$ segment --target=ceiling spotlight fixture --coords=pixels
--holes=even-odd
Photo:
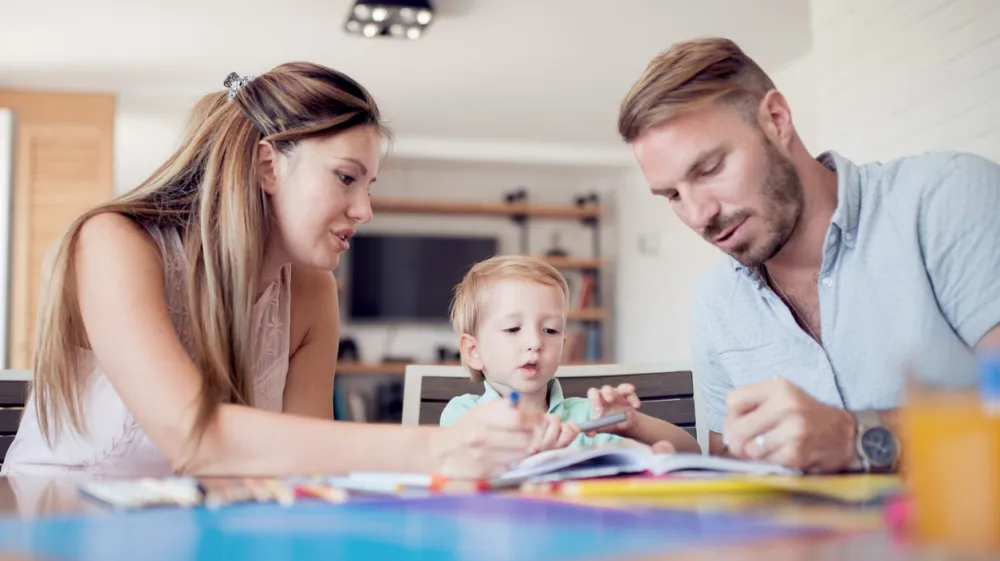
[[[354,6],[353,11],[354,16],[359,20],[364,21],[369,19],[371,15],[371,8],[365,4],[359,3]]]
[[[434,11],[429,0],[356,0],[343,27],[349,33],[370,38],[381,37],[403,38],[413,40],[419,39],[426,33],[426,29],[434,18]]]

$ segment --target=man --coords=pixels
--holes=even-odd
[[[859,166],[831,151],[813,159],[796,133],[788,103],[761,68],[728,39],[703,39],[675,45],[654,59],[622,103],[618,131],[631,146],[653,193],[667,198],[680,220],[727,254],[700,281],[693,296],[692,342],[695,370],[709,427],[711,453],[773,462],[809,471],[894,470],[899,454],[897,408],[901,403],[906,369],[913,365],[924,378],[945,384],[973,383],[976,349],[1000,347],[1000,166],[969,154],[941,153]]]

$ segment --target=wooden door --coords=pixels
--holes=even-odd
[[[10,309],[10,368],[31,368],[42,263],[48,249],[57,242],[68,225],[84,211],[110,198],[113,193],[113,155],[114,97],[88,94],[67,94],[0,91],[0,107],[11,107],[15,112],[15,140],[14,189],[12,207],[12,247]]]

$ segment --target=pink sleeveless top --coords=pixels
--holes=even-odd
[[[27,404],[16,436],[5,458],[0,474],[128,476],[164,476],[172,473],[171,463],[157,449],[126,408],[91,351],[82,349],[83,359],[81,369],[85,430],[83,437],[67,429],[55,437],[51,450],[45,443],[37,422],[33,400]],[[255,346],[258,350],[253,376],[253,403],[256,408],[277,412],[282,410],[283,394],[289,362],[290,306],[290,264],[281,267],[279,277],[267,286],[255,307]],[[147,230],[160,248],[164,266],[167,305],[175,329],[188,354],[194,358],[195,348],[188,314],[185,278],[188,268],[187,258],[177,229],[146,226]]]

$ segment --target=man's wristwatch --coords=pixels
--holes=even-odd
[[[885,425],[876,411],[872,410],[853,411],[857,427],[856,448],[863,470],[870,473],[878,473],[893,472],[896,467],[900,452],[900,444],[898,439]]]

